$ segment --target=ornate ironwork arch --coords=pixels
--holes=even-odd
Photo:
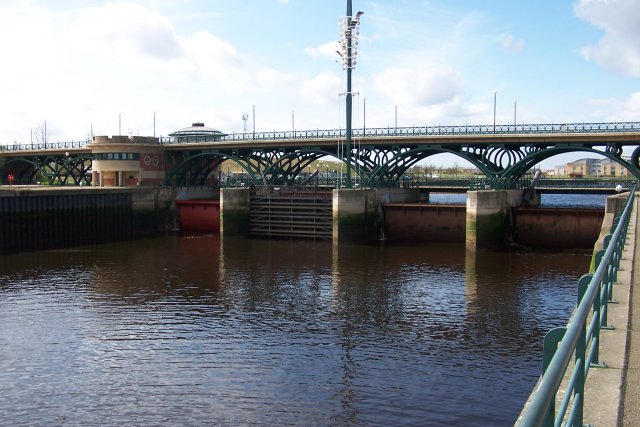
[[[356,159],[356,168],[360,167],[362,174],[367,177],[366,183],[371,186],[395,186],[407,170],[418,162],[433,155],[444,153],[453,154],[467,161],[476,167],[487,177],[493,189],[515,188],[519,180],[537,164],[556,155],[574,152],[586,152],[598,154],[617,162],[640,180],[640,147],[635,149],[630,161],[624,160],[622,147],[614,144],[592,145],[561,145],[545,146],[532,144],[517,146],[489,145],[460,145],[403,147],[381,147],[361,149],[352,159]]]
[[[3,175],[10,173],[14,175],[16,183],[31,184],[36,183],[39,175],[49,185],[57,184],[66,185],[71,181],[74,185],[84,184],[89,185],[91,181],[90,173],[92,162],[91,154],[84,154],[59,156],[51,155],[43,155],[12,157],[4,163],[2,167]]]

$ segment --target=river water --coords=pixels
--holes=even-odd
[[[604,208],[606,201],[607,195],[601,194],[592,194],[588,195],[582,194],[541,194],[540,207],[544,208],[561,207],[588,208]],[[430,203],[437,204],[466,204],[466,194],[436,193],[430,194]]]
[[[173,425],[436,426],[511,426],[540,374],[542,337],[549,328],[566,324],[576,297],[575,280],[587,271],[590,259],[587,253],[508,252],[474,255],[465,251],[464,245],[354,246],[308,241],[222,240],[216,235],[178,236],[0,257],[0,425]]]

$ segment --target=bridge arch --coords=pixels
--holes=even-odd
[[[441,147],[438,148],[432,147],[403,148],[397,147],[384,150],[370,150],[366,156],[361,156],[361,166],[366,171],[368,185],[373,186],[396,186],[407,171],[417,163],[432,156],[440,154],[451,154],[462,159],[467,161],[477,168],[489,178],[494,175],[492,170],[488,168],[486,164],[480,161],[475,156],[468,156],[459,150]]]
[[[514,164],[508,172],[511,175],[521,177],[531,168],[545,160],[560,154],[574,153],[581,152],[597,154],[607,158],[617,163],[628,170],[635,178],[640,180],[640,168],[638,165],[638,159],[640,156],[640,147],[636,148],[631,157],[631,161],[626,161],[623,157],[623,152],[621,147],[617,146],[605,146],[604,150],[593,147],[583,147],[557,146],[542,150],[532,151],[518,163]]]
[[[407,170],[420,161],[437,154],[447,153],[452,154],[472,164],[487,177],[494,189],[514,188],[519,180],[532,168],[543,161],[556,155],[574,152],[582,152],[598,154],[608,158],[624,167],[636,178],[640,180],[640,147],[635,149],[630,161],[625,160],[622,156],[622,147],[614,145],[572,146],[571,145],[545,146],[526,145],[512,147],[496,146],[478,146],[461,144],[452,146],[387,147],[382,149],[369,149],[364,154],[360,153],[360,164],[367,172],[369,185],[375,186],[396,185]]]
[[[187,186],[201,186],[207,184],[207,180],[211,180],[210,175],[214,171],[227,159],[227,156],[214,151],[192,152],[186,151],[176,151],[167,156],[170,161],[166,162],[172,166],[166,173],[165,180],[166,185]],[[213,182],[217,183],[217,177],[215,177]]]
[[[334,152],[324,150],[306,149],[285,150],[273,149],[257,149],[255,150],[209,150],[200,152],[176,151],[171,154],[171,169],[167,171],[166,181],[168,185],[205,185],[208,178],[224,161],[230,160],[242,168],[247,173],[252,184],[259,185],[294,185],[302,172],[315,161],[325,156],[337,156]]]
[[[0,177],[5,183],[9,174],[13,175],[15,179],[14,183],[19,184],[30,184],[35,182],[35,177],[40,169],[38,165],[31,159],[24,157],[16,157],[10,158],[0,167]]]
[[[55,156],[51,155],[33,156],[23,156],[10,158],[4,163],[0,169],[0,175],[6,179],[6,175],[13,174],[15,178],[15,183],[22,184],[33,184],[37,182],[38,175],[45,179],[47,184],[53,184],[58,180],[59,184],[65,185],[71,180],[75,185],[86,184],[90,184],[91,179],[89,173],[91,166],[91,156],[87,154],[75,155]]]

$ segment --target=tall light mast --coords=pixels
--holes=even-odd
[[[339,52],[342,58],[342,64],[347,74],[346,103],[346,155],[347,177],[346,188],[352,188],[351,175],[352,163],[351,165],[352,143],[352,71],[356,64],[357,51],[359,30],[358,29],[359,20],[363,12],[358,12],[354,18],[352,15],[352,0],[347,0],[347,5],[346,16],[340,18],[339,23],[341,52]]]
[[[242,119],[244,123],[244,126],[243,130],[245,134],[247,131],[247,122],[249,118],[249,114],[247,113],[243,113],[242,115]]]

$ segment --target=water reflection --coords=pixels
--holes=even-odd
[[[471,254],[462,245],[354,246],[317,242],[221,239],[216,236],[180,236],[0,258],[0,410],[15,424],[127,424],[394,425],[511,425],[539,373],[541,335],[549,328],[565,321],[573,304],[575,279],[588,269],[589,258],[584,253],[556,255],[529,253]]]

